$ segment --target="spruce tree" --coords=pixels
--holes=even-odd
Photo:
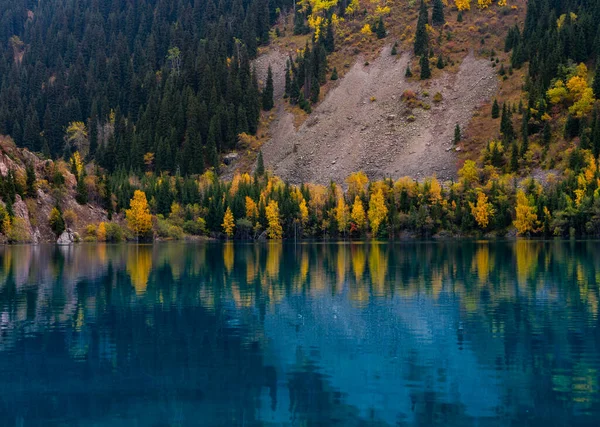
[[[438,57],[437,64],[436,62],[436,67],[439,69],[443,69],[445,66],[442,54],[440,53]]]
[[[333,81],[337,80],[339,78],[338,75],[337,69],[335,66],[331,75],[330,79]]]
[[[398,43],[396,41],[393,46],[391,50],[391,55],[393,56],[397,55],[398,51],[397,53],[397,47]]]
[[[460,125],[457,123],[455,127],[454,133],[454,137],[453,141],[455,145],[459,143],[460,142],[462,138]]]
[[[405,76],[406,78],[410,78],[413,77],[413,74],[410,68],[410,65],[408,65],[406,69]]]
[[[426,54],[421,56],[420,65],[420,79],[423,80],[429,79],[431,76],[431,72],[429,64],[429,59]]]
[[[427,7],[424,1],[425,0],[421,0],[419,15],[417,23],[414,45],[414,55],[420,56],[427,55],[429,47],[429,43],[427,30],[426,26],[428,23],[428,12]]]
[[[263,176],[265,172],[264,162],[263,158],[262,151],[259,151],[257,162],[256,171],[257,176]]]
[[[269,64],[268,70],[266,84],[262,94],[262,106],[265,111],[269,111],[273,108],[274,104],[274,100],[273,98],[274,94],[273,79],[271,66]]]
[[[335,45],[333,27],[331,20],[329,20],[329,22],[327,26],[327,29],[325,34],[324,45],[328,53],[332,53],[335,49]]]
[[[552,135],[551,132],[551,128],[549,123],[547,122],[546,122],[543,128],[543,142],[545,147],[548,147],[550,144]]]
[[[88,201],[88,192],[87,187],[85,183],[85,170],[77,180],[76,193],[76,201],[81,205],[85,205]]]
[[[592,87],[594,93],[594,97],[598,100],[600,100],[600,57],[596,60],[597,62],[596,68],[595,70],[595,74],[593,82]]]
[[[506,103],[503,106],[501,120],[500,130],[503,136],[503,140],[506,145],[512,143],[515,137],[514,129],[512,123],[511,112]]]
[[[30,164],[29,163],[26,167],[26,194],[28,197],[35,198],[36,196],[36,177],[34,167]]]
[[[382,17],[380,15],[379,21],[376,27],[376,34],[379,40],[385,38],[387,33],[386,30]]]
[[[500,113],[499,106],[497,99],[494,99],[494,102],[492,106],[491,115],[492,119],[494,119],[498,118]]]
[[[518,169],[519,156],[519,152],[517,144],[515,140],[513,140],[512,143],[511,157],[510,164],[510,168],[512,172],[516,172]]]
[[[433,4],[432,15],[432,24],[438,26],[444,25],[445,21],[443,6],[442,0],[434,0]]]
[[[522,122],[521,132],[522,136],[521,154],[522,158],[528,150],[529,146],[529,108],[525,108],[523,113]]]

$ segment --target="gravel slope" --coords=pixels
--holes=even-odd
[[[408,177],[420,178],[436,174],[441,180],[456,177],[457,161],[456,154],[451,148],[456,122],[465,129],[474,111],[497,91],[498,81],[489,61],[478,59],[471,53],[464,58],[457,74],[444,73],[440,78],[426,82],[426,89],[421,89],[421,82],[408,80],[403,76],[411,55],[391,56],[389,46],[383,49],[379,58],[367,67],[359,60],[302,125],[298,130],[294,128],[292,114],[285,111],[279,101],[277,115],[270,128],[271,139],[262,147],[266,166],[279,176],[293,183],[313,182],[326,184],[331,181],[342,182],[352,172],[362,170],[372,179]],[[399,98],[407,88],[418,93],[427,90],[431,96],[424,100],[432,105],[429,112],[417,107],[410,112]],[[438,91],[442,93],[444,100],[437,105],[431,97]],[[414,114],[415,122],[409,122],[406,117]],[[267,62],[276,62],[274,55]]]

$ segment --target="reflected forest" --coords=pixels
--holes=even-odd
[[[229,243],[130,245],[93,244],[76,247],[36,246],[0,247],[0,417],[11,425],[79,421],[93,425],[198,425],[303,425],[501,425],[529,419],[532,425],[586,425],[600,416],[600,336],[598,332],[599,242],[539,242],[518,240],[504,243],[483,242],[378,244],[286,244],[274,242],[258,245]]]

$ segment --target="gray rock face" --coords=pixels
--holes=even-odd
[[[79,237],[78,233],[74,232],[69,228],[67,228],[59,237],[57,240],[57,244],[60,245],[69,245],[75,243],[79,241]]]

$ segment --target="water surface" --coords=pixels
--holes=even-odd
[[[352,244],[193,244],[42,246],[0,247],[0,425],[171,426],[285,425],[398,426],[553,426],[600,425],[600,347],[599,320],[600,242],[516,242],[504,243],[470,242],[452,243]]]

